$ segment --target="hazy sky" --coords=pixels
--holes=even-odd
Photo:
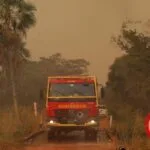
[[[100,82],[103,83],[107,80],[107,75],[109,67],[113,62],[116,57],[120,55],[120,50],[115,47],[110,41],[110,37],[114,34],[119,33],[120,28],[122,21],[128,18],[139,20],[144,20],[149,19],[150,10],[149,8],[150,4],[150,0],[27,0],[33,2],[37,8],[37,25],[33,28],[32,28],[28,34],[27,45],[31,52],[33,59],[37,59],[41,56],[49,56],[57,52],[62,53],[64,57],[69,58],[84,58],[90,61],[90,73],[97,76]]]

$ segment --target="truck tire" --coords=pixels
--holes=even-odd
[[[49,130],[47,136],[48,141],[55,139],[55,131],[53,130]]]
[[[87,141],[91,140],[89,141],[93,140],[92,141],[94,140],[94,142],[97,138],[97,131],[93,129],[89,130],[85,130],[85,140]]]

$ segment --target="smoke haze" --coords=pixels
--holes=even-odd
[[[121,51],[113,45],[110,41],[111,36],[119,32],[122,23],[125,19],[144,20],[149,19],[149,15],[150,11],[149,7],[150,1],[148,0],[27,0],[32,2],[36,5],[37,9],[37,25],[33,28],[32,28],[28,34],[28,41],[27,47],[31,50],[32,58],[37,59],[41,56],[49,56],[57,52],[61,52],[64,57],[69,58],[84,58],[90,61],[91,64],[89,69],[91,74],[97,75],[99,82],[104,83],[107,79],[107,75],[109,67],[113,62],[116,57],[121,55]]]

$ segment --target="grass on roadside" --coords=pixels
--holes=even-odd
[[[117,109],[117,116],[115,119],[113,126],[113,130],[115,134],[117,137],[118,141],[118,145],[125,145],[131,149],[134,150],[149,150],[150,148],[150,144],[149,140],[146,135],[145,131],[144,122],[144,117],[141,112],[137,111],[133,111],[130,107],[126,106],[122,107],[124,108]]]
[[[39,116],[36,118],[34,115],[32,108],[28,107],[24,107],[20,106],[19,109],[20,121],[17,120],[13,112],[13,109],[11,108],[6,108],[1,110],[0,113],[0,141],[12,141],[12,142],[16,141],[21,138],[28,135],[33,132],[38,130],[39,126]]]

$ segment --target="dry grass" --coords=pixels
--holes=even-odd
[[[4,109],[0,111],[0,150],[8,150],[6,149],[13,150],[17,150],[18,146],[10,144],[11,143],[14,143],[19,139],[26,136],[33,132],[38,130],[39,126],[39,115],[36,119],[35,117],[32,109],[28,107],[20,107],[19,110],[20,118],[20,122],[18,122],[14,115],[13,110],[14,109],[10,108]],[[146,150],[150,149],[150,143],[148,139],[146,138],[144,128],[144,119],[140,112],[132,112],[127,109],[124,108],[124,111],[121,108],[121,111],[117,110],[119,115],[117,120],[113,123],[113,128],[118,138],[118,144],[120,145],[124,145],[128,146],[132,150]],[[10,142],[9,144],[7,141],[11,141]],[[128,110],[125,114],[125,111]],[[22,149],[21,147],[20,150]]]
[[[34,114],[32,109],[28,107],[20,107],[19,110],[20,117],[20,121],[17,121],[13,112],[13,109],[11,108],[4,109],[0,111],[0,140],[3,141],[12,141],[12,142],[17,140],[37,130],[38,130],[39,126],[39,117],[35,118]]]
[[[20,145],[16,144],[14,144],[6,142],[0,142],[0,150],[24,150],[24,147]]]
[[[144,118],[140,112],[131,112],[126,114],[123,112],[124,115],[123,115],[120,112],[120,117],[121,115],[123,116],[121,117],[125,119],[118,119],[113,126],[113,128],[115,132],[118,139],[118,144],[121,145],[127,145],[125,146],[130,147],[131,150],[149,150],[150,148],[150,143],[147,137],[146,136],[144,126]],[[124,116],[125,115],[127,116]]]

